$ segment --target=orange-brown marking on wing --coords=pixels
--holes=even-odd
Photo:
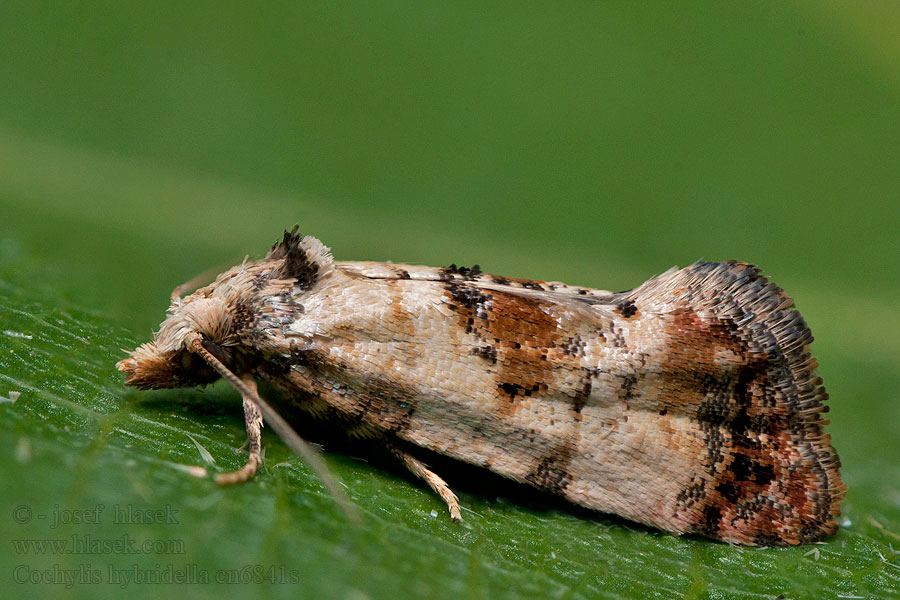
[[[456,311],[460,325],[471,337],[472,353],[482,356],[489,364],[495,383],[496,410],[502,414],[513,414],[522,399],[543,394],[549,390],[547,353],[560,339],[558,323],[544,308],[546,303],[540,300],[492,290],[484,290],[459,282],[448,282],[445,287],[445,296]]]
[[[727,541],[759,545],[785,545],[812,542],[836,531],[840,502],[846,490],[837,471],[840,463],[823,428],[828,422],[820,417],[827,396],[819,378],[814,376],[815,362],[805,348],[813,338],[787,296],[750,266],[739,263],[699,263],[674,275],[688,284],[673,295],[672,286],[666,292],[684,300],[682,306],[671,311],[666,334],[668,346],[664,366],[666,411],[687,415],[696,424],[706,449],[699,466],[676,499],[675,518],[688,520],[686,529]]]

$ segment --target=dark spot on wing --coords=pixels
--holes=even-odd
[[[547,387],[545,384],[537,383],[524,385],[517,383],[506,382],[498,384],[498,389],[510,397],[510,400],[515,400],[517,396],[528,397],[540,391],[546,391]]]
[[[502,392],[510,397],[510,400],[514,400],[518,394],[520,389],[519,385],[507,382],[499,384],[498,386]]]
[[[714,535],[719,531],[722,515],[721,509],[716,504],[710,504],[703,508],[703,515],[702,530],[709,535]]]
[[[473,349],[472,352],[474,354],[482,357],[488,360],[493,364],[496,364],[497,360],[497,350],[494,346],[487,344],[489,345],[480,346]]]
[[[756,484],[762,486],[768,485],[775,478],[775,471],[771,464],[766,464],[753,460],[748,456],[742,453],[737,453],[728,467],[735,481],[751,481]]]
[[[633,300],[627,299],[619,303],[616,308],[616,312],[617,312],[627,319],[632,317],[638,314],[638,311]]]
[[[622,401],[625,405],[627,409],[630,409],[630,403],[633,399],[635,395],[635,387],[637,386],[639,379],[636,374],[628,374],[623,379],[622,385],[620,389],[619,395]]]
[[[569,356],[578,357],[582,357],[585,355],[586,343],[583,339],[580,334],[576,334],[569,338],[559,346],[563,353]]]
[[[699,482],[693,483],[686,488],[680,491],[676,497],[676,501],[680,504],[688,508],[689,508],[706,496],[706,481],[702,479]],[[691,481],[695,481],[693,477]]]
[[[591,395],[593,387],[591,373],[588,371],[581,383],[581,387],[576,390],[573,399],[573,410],[576,414],[580,414]]]
[[[571,475],[567,472],[573,449],[568,445],[561,445],[556,451],[549,454],[542,459],[534,470],[525,477],[526,481],[538,489],[560,495],[566,488],[571,480]]]
[[[464,326],[467,333],[475,333],[476,329],[480,327],[482,322],[487,320],[489,308],[487,304],[492,296],[475,287],[454,282],[448,282],[445,287],[453,302],[450,304],[460,312],[460,316],[464,321]]]
[[[480,266],[476,264],[469,268],[462,266],[457,267],[454,263],[449,266],[441,269],[441,280],[446,281],[450,281],[459,278],[466,281],[475,281],[482,273]]]
[[[715,489],[725,500],[732,504],[736,502],[740,495],[736,487],[732,483],[723,481],[718,484]]]

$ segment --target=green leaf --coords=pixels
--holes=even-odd
[[[451,524],[440,500],[418,483],[345,456],[328,455],[329,464],[365,517],[359,526],[349,522],[310,471],[273,436],[266,434],[266,464],[259,476],[244,485],[226,488],[188,474],[184,466],[205,464],[200,444],[216,459],[215,471],[242,465],[243,424],[239,398],[227,388],[142,393],[126,390],[113,366],[123,347],[134,347],[143,339],[102,315],[70,305],[45,290],[7,279],[0,282],[0,386],[21,394],[15,404],[0,404],[0,445],[8,449],[0,510],[7,547],[0,570],[24,581],[62,590],[66,572],[82,579],[70,592],[93,597],[97,586],[85,585],[82,578],[93,577],[105,587],[126,586],[132,594],[154,594],[153,580],[179,577],[211,583],[191,588],[202,597],[220,593],[217,578],[230,577],[267,584],[248,587],[264,595],[293,595],[299,590],[313,597],[594,597],[599,593],[611,597],[793,597],[821,593],[869,596],[900,587],[897,552],[898,510],[870,494],[878,463],[844,470],[851,487],[840,534],[822,544],[788,549],[742,548],[695,538],[678,538],[617,520],[524,497],[487,495],[461,481],[464,521]],[[44,540],[64,540],[68,549],[59,553],[33,546]],[[146,511],[163,511],[162,523],[132,522]],[[129,544],[151,544],[147,553],[124,553],[114,543]]]

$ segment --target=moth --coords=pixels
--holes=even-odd
[[[259,261],[245,261],[183,298],[187,284],[175,289],[167,316],[155,336],[117,364],[129,386],[146,389],[202,386],[222,377],[242,393],[250,455],[244,468],[217,476],[218,483],[239,483],[253,476],[261,463],[260,431],[264,420],[322,474],[321,460],[257,392],[256,381],[265,380],[311,418],[339,420],[350,434],[382,444],[447,503],[451,519],[460,520],[459,500],[444,480],[415,456],[423,448],[486,469],[592,509],[613,514],[676,534],[693,533],[733,543],[770,546],[809,543],[834,533],[845,488],[839,473],[840,461],[824,429],[827,395],[809,348],[813,336],[789,296],[751,265],[740,262],[699,262],[680,270],[672,269],[631,290],[620,293],[481,273],[478,266],[437,268],[377,262],[336,262],[318,238],[301,236],[295,226]]]

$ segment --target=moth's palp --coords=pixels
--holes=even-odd
[[[258,408],[265,420],[285,443],[301,457],[316,474],[348,516],[355,521],[359,521],[359,516],[355,508],[331,475],[318,452],[297,434],[294,430],[270,405],[259,396],[257,392],[243,381],[207,350],[203,346],[200,334],[194,333],[189,336],[188,349],[203,358],[220,376],[231,384],[244,398],[253,402]]]

